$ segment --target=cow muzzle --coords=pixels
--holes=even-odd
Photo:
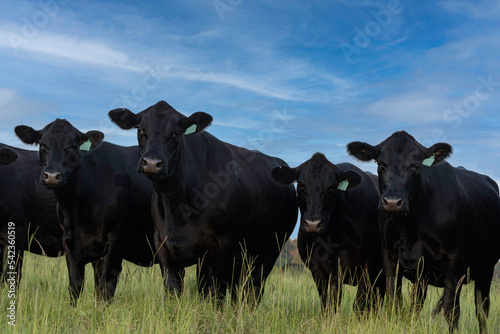
[[[42,176],[41,183],[48,188],[55,188],[59,187],[62,183],[63,177],[62,173],[58,171],[43,171]]]
[[[388,212],[407,212],[408,210],[407,203],[404,198],[404,197],[401,196],[387,195],[386,196],[382,196],[380,202],[379,209]]]
[[[304,221],[303,228],[305,232],[310,233],[320,233],[322,226],[322,221],[320,220],[313,220],[305,219]]]
[[[140,162],[139,166],[138,171],[143,173],[146,174],[151,174],[156,175],[164,173],[165,169],[165,163],[163,159],[161,159],[153,157],[143,157]]]

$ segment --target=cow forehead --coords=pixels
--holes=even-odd
[[[46,127],[42,130],[41,137],[41,141],[45,142],[60,141],[66,142],[77,141],[82,134],[81,132],[71,125],[68,121],[64,120],[57,119],[57,120],[51,123]]]
[[[395,138],[388,141],[382,146],[380,151],[379,160],[388,164],[414,164],[420,162],[423,151],[423,146],[418,143],[417,141],[406,138],[400,139],[402,138],[395,139]]]
[[[153,128],[163,127],[164,128],[169,128],[177,125],[180,120],[185,117],[174,109],[173,108],[167,109],[160,109],[152,108],[147,110],[147,112],[142,116],[141,123],[139,123],[143,126],[147,126]]]
[[[318,163],[317,161],[314,163],[310,162],[306,167],[301,175],[302,177],[302,181],[311,184],[309,185],[315,184],[319,185],[320,184],[328,185],[336,181],[336,172],[331,163],[327,162],[328,163]]]

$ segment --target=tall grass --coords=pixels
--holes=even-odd
[[[406,307],[400,313],[391,315],[386,307],[368,314],[355,313],[352,307],[356,290],[348,285],[344,290],[341,308],[334,314],[322,314],[318,296],[310,274],[307,270],[283,270],[275,269],[269,277],[261,304],[253,311],[243,304],[232,305],[228,301],[221,309],[209,301],[200,299],[197,294],[195,268],[188,268],[186,276],[184,294],[179,298],[165,298],[159,267],[141,268],[129,263],[125,263],[113,303],[106,306],[95,300],[91,265],[86,268],[86,285],[77,306],[73,309],[69,303],[67,270],[64,258],[52,259],[27,253],[25,258],[23,278],[16,299],[16,327],[7,324],[6,310],[10,302],[6,286],[0,292],[0,328],[3,333],[298,333],[447,333],[447,324],[442,316],[432,317],[432,312],[443,290],[430,287],[428,297],[420,315],[410,314]],[[459,328],[461,333],[478,333],[478,327],[474,306],[473,283],[464,287],[461,298],[462,309]],[[498,282],[492,285],[492,306],[488,323],[489,333],[500,333],[500,286]],[[410,287],[407,283],[404,287],[405,305],[409,299]]]

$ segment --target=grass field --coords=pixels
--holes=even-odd
[[[196,273],[192,266],[186,273],[185,291],[181,299],[165,298],[158,265],[154,269],[141,268],[126,262],[114,301],[111,305],[106,306],[95,301],[91,265],[86,266],[86,286],[76,308],[72,308],[69,304],[67,269],[64,258],[51,259],[27,253],[25,261],[23,279],[16,297],[16,314],[15,327],[8,325],[7,308],[12,300],[6,286],[1,290],[0,303],[0,328],[2,333],[361,333],[388,333],[447,333],[447,324],[442,316],[432,317],[431,313],[442,291],[431,286],[423,311],[418,315],[410,314],[407,310],[391,316],[387,306],[376,312],[361,316],[352,310],[355,288],[349,287],[345,288],[341,309],[335,314],[322,315],[318,296],[308,270],[274,270],[269,278],[261,305],[254,312],[245,306],[226,303],[222,311],[207,301],[201,301],[196,294]],[[462,310],[459,333],[478,333],[478,328],[473,300],[473,284],[468,284],[463,289],[461,299]],[[492,305],[488,326],[490,333],[500,333],[500,284],[496,281],[492,286]],[[410,287],[405,283],[403,296],[408,297]]]

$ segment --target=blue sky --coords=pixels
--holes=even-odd
[[[322,152],[333,162],[350,161],[365,170],[375,171],[375,164],[357,162],[347,155],[344,145],[357,139],[376,145],[395,131],[405,130],[426,146],[439,141],[449,142],[455,148],[450,163],[481,172],[500,180],[500,23],[500,3],[496,1],[369,1],[317,1],[203,0],[181,1],[87,1],[62,0],[18,1],[0,1],[0,141],[14,146],[25,147],[14,135],[13,128],[22,123],[39,129],[57,117],[66,118],[82,131],[97,129],[104,132],[108,141],[123,145],[136,145],[135,131],[121,131],[107,120],[107,111],[117,107],[126,107],[137,112],[163,99],[186,115],[201,110],[211,114],[215,119],[208,131],[225,141],[281,157],[294,167],[318,151]]]

